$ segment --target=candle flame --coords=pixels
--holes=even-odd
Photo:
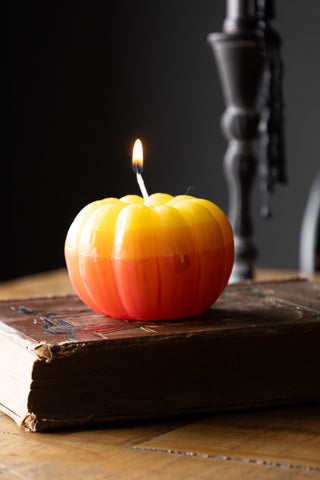
[[[142,173],[143,169],[143,150],[142,143],[140,139],[136,139],[133,149],[132,160],[132,164],[133,168],[136,173]]]
[[[143,163],[143,150],[142,143],[140,139],[136,139],[133,149],[132,162],[133,169],[135,172],[137,181],[143,197],[147,206],[150,206],[149,200],[149,196],[147,191],[142,177]]]

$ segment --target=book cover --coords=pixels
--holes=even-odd
[[[0,409],[28,430],[34,431],[102,424],[108,422],[193,414],[320,401],[320,284],[300,278],[281,282],[247,282],[227,287],[220,299],[204,314],[188,319],[158,322],[147,322],[119,320],[93,312],[74,295],[0,301]]]

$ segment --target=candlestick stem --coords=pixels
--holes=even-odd
[[[258,109],[264,65],[264,44],[252,26],[255,18],[248,14],[255,9],[253,0],[243,2],[230,0],[229,5],[234,7],[228,11],[232,16],[226,23],[227,31],[209,35],[208,39],[213,49],[217,64],[227,108],[222,119],[222,125],[223,131],[229,143],[224,162],[226,177],[229,188],[229,219],[232,225],[235,239],[235,262],[230,282],[236,282],[253,277],[254,265],[257,253],[253,237],[253,227],[251,218],[250,199],[257,161],[255,143],[258,137],[258,126],[260,119],[260,113]],[[242,7],[248,9],[244,18],[242,14]]]
[[[137,181],[143,197],[147,206],[150,206],[149,197],[148,193],[143,180],[142,175],[138,172],[136,172],[136,175]]]

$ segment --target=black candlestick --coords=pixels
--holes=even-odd
[[[273,3],[269,0],[228,0],[227,5],[227,16],[223,25],[223,33],[209,34],[208,40],[214,52],[227,108],[222,117],[222,129],[229,143],[224,160],[225,173],[229,189],[229,218],[233,227],[235,242],[235,263],[231,278],[232,283],[253,277],[255,260],[258,253],[253,240],[253,230],[250,207],[250,197],[258,160],[255,143],[260,135],[263,140],[260,145],[264,148],[259,153],[263,160],[259,165],[261,180],[261,190],[264,195],[264,211],[269,217],[269,196],[273,188],[273,175],[274,165],[278,166],[278,179],[284,179],[284,162],[282,124],[281,69],[279,51],[280,43],[279,38],[269,26]],[[277,149],[270,147],[277,144]]]
[[[245,10],[241,9],[242,2],[229,2],[228,15],[232,14],[224,22],[225,33],[211,34],[208,39],[213,49],[217,64],[227,108],[222,118],[222,127],[225,135],[230,142],[224,158],[225,173],[229,188],[229,218],[233,228],[235,241],[235,263],[231,278],[232,283],[253,276],[253,267],[257,252],[252,238],[253,232],[250,209],[250,196],[256,168],[256,156],[254,148],[254,142],[257,136],[260,117],[255,108],[258,99],[264,66],[263,47],[261,40],[256,33],[255,4],[252,0],[245,3]]]

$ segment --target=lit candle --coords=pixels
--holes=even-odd
[[[71,225],[65,242],[65,258],[71,282],[78,296],[94,310],[117,318],[141,320],[167,320],[187,317],[200,314],[210,307],[222,292],[227,284],[232,269],[234,250],[232,229],[224,213],[215,205],[207,200],[199,199],[185,195],[174,197],[168,194],[158,193],[149,196],[142,180],[143,155],[138,142],[139,155],[134,150],[133,163],[138,159],[140,163],[135,169],[142,196],[128,195],[119,199],[109,198],[91,203],[82,209]]]
[[[133,149],[132,162],[133,167],[136,174],[137,181],[139,186],[146,205],[150,206],[149,201],[149,196],[147,191],[142,177],[143,165],[143,149],[142,144],[140,139],[136,139]]]

